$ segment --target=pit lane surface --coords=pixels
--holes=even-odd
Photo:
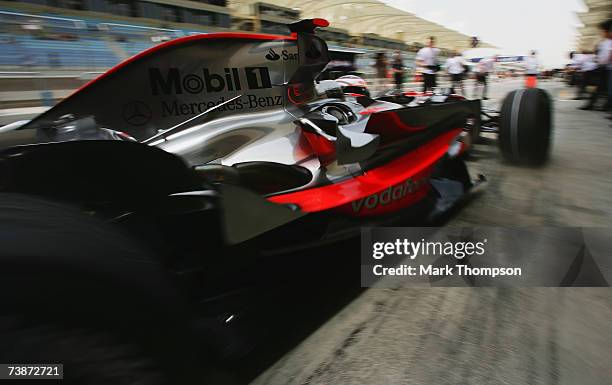
[[[287,307],[277,313],[287,318],[290,339],[270,340],[271,348],[244,370],[247,378],[266,366],[266,361],[275,362],[252,381],[251,385],[334,384],[568,384],[610,384],[612,376],[612,290],[605,288],[531,288],[509,289],[483,288],[410,288],[398,286],[390,289],[359,290],[358,247],[349,244],[337,247],[334,264],[323,263],[327,278],[311,276],[296,292],[307,292],[292,298],[300,316],[290,317]],[[447,222],[450,226],[477,225],[524,226],[531,225],[574,226],[610,226],[612,214],[612,130],[603,113],[577,110],[581,102],[571,100],[573,93],[559,82],[552,81],[539,84],[551,93],[555,102],[555,129],[552,161],[545,167],[536,169],[516,167],[503,162],[494,143],[479,144],[469,165],[471,171],[486,174],[489,180],[488,187]],[[521,85],[521,81],[511,80],[492,84],[492,99],[497,99]],[[490,105],[495,108],[499,100],[491,100]]]

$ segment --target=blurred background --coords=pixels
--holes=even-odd
[[[348,73],[358,74],[372,82],[376,74],[374,62],[376,53],[384,53],[390,60],[394,52],[400,51],[405,69],[405,87],[416,86],[421,79],[414,63],[415,53],[425,45],[429,36],[435,36],[442,61],[455,51],[462,52],[470,64],[476,64],[483,56],[500,55],[495,71],[498,78],[520,75],[524,71],[522,63],[528,51],[497,46],[476,36],[457,31],[442,24],[418,16],[408,10],[413,7],[418,13],[467,30],[460,14],[449,19],[450,2],[442,0],[437,2],[358,0],[350,1],[328,0],[268,0],[264,2],[251,0],[27,0],[23,1],[0,1],[0,109],[29,108],[25,110],[6,110],[0,118],[0,124],[31,116],[54,104],[84,83],[121,61],[158,43],[186,35],[224,31],[236,31],[287,34],[286,24],[303,18],[324,17],[332,24],[320,33],[328,42],[332,50],[332,61],[325,76],[331,78]],[[592,48],[598,41],[597,24],[611,14],[612,2],[605,0],[571,0],[576,2],[570,9],[578,9],[575,18],[575,40],[567,44],[578,50]],[[500,9],[499,20],[493,20],[485,14],[478,16],[479,6],[465,2],[464,10],[474,16],[467,29],[485,35],[490,32],[490,23],[502,22],[504,18]],[[560,69],[564,65],[557,60],[546,62],[544,70]],[[559,36],[551,31],[546,38],[552,41]],[[421,12],[424,3],[428,3],[428,12]]]

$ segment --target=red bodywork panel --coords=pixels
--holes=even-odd
[[[374,114],[372,115],[368,124],[369,132],[380,135],[381,137],[381,144],[387,144],[405,138],[407,135],[422,131],[426,129],[426,125],[412,125],[405,123],[395,111],[383,111],[385,112]]]
[[[328,140],[322,136],[317,134],[305,131],[302,131],[302,135],[306,140],[310,148],[317,156],[322,166],[326,166],[334,162],[336,158],[336,150],[335,143]]]
[[[414,150],[399,157],[382,166],[368,171],[363,174],[338,183],[280,195],[269,197],[269,201],[280,204],[297,204],[303,212],[317,212],[334,209],[345,214],[356,216],[379,215],[395,211],[413,204],[422,199],[428,192],[430,185],[427,181],[433,167],[447,152],[450,144],[462,131],[461,127],[445,133]]]

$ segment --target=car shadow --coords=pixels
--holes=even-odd
[[[251,289],[251,298],[256,298],[256,305],[250,304],[258,310],[256,316],[247,321],[251,336],[256,333],[257,337],[254,348],[248,353],[235,362],[230,363],[229,368],[237,377],[238,383],[248,384],[325,323],[364,291],[360,281],[360,242],[358,238],[352,238],[326,247],[322,247],[278,257],[285,261],[271,260],[261,267],[263,275],[259,278],[268,279],[270,284]]]

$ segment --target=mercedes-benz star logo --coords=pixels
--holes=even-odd
[[[136,126],[141,126],[149,122],[152,116],[152,112],[148,105],[141,101],[132,101],[124,106],[123,111],[123,117],[126,122],[131,125]]]

